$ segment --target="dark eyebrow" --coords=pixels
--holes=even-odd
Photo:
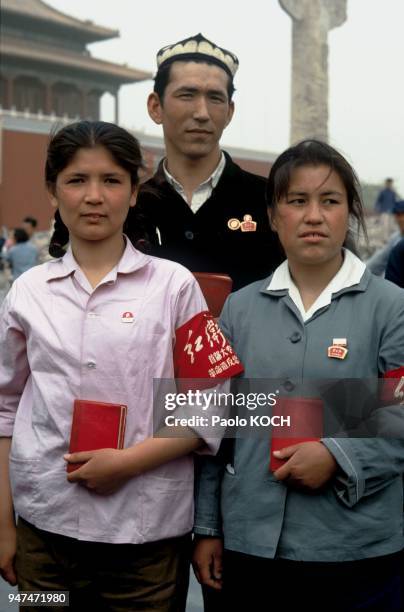
[[[175,91],[175,93],[184,93],[182,92],[191,93],[195,93],[199,91],[197,87],[185,86],[180,86],[182,87],[178,87]]]
[[[324,196],[325,195],[332,195],[343,196],[343,193],[340,192],[335,190],[328,190],[330,191],[325,191],[320,193],[320,195]]]
[[[88,173],[80,172],[73,172],[66,175],[67,178],[77,177],[80,178],[84,178],[88,176]],[[105,173],[101,176],[106,177],[122,177],[124,174],[124,172],[120,172],[115,172]]]
[[[287,192],[287,197],[294,196],[305,196],[309,195],[308,192],[302,191],[291,191]],[[328,190],[329,191],[324,191],[320,192],[321,197],[322,196],[331,195],[336,195],[341,196],[344,194],[338,191]]]
[[[191,86],[183,86],[174,91],[176,92],[174,93],[197,93],[201,91],[200,88]],[[209,95],[219,95],[225,97],[226,97],[226,91],[222,90],[211,89],[206,92]]]

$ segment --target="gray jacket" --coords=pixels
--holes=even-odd
[[[224,535],[225,547],[231,550],[269,558],[277,557],[307,561],[347,561],[394,553],[403,547],[403,498],[402,475],[404,467],[404,440],[389,438],[335,437],[322,439],[339,464],[338,475],[320,490],[309,493],[290,488],[275,479],[269,469],[269,443],[267,439],[236,438],[232,458],[204,458],[196,489],[196,508],[195,533],[202,535]],[[268,291],[269,280],[256,282],[231,295],[226,302],[220,322],[222,328],[245,367],[244,377],[252,379],[263,378],[279,379],[284,393],[298,395],[305,382],[315,379],[375,379],[404,365],[404,291],[366,271],[360,283],[333,294],[331,304],[319,310],[304,324],[298,310],[286,291]],[[347,338],[349,355],[343,360],[328,358],[327,351],[334,338]]]

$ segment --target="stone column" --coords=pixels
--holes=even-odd
[[[328,137],[328,31],[341,25],[347,20],[346,7],[347,0],[278,0],[281,6],[293,20],[292,43],[291,131],[290,135],[291,143],[295,143],[300,140],[312,137],[327,141]]]
[[[81,119],[88,119],[87,99],[87,95],[88,91],[86,88],[82,88],[78,91],[80,91],[80,106],[81,110],[80,113]]]
[[[114,94],[115,104],[115,116],[114,121],[116,125],[119,125],[119,90],[117,89]]]

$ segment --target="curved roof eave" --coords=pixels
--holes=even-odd
[[[119,36],[119,30],[112,29],[97,25],[88,20],[87,22],[73,17],[51,7],[41,0],[2,0],[2,12],[5,16],[7,12],[22,17],[28,17],[34,20],[42,22],[78,32],[79,31],[83,34],[89,43],[114,38]]]
[[[118,81],[122,84],[126,84],[151,79],[153,75],[149,72],[139,70],[123,65],[108,62],[93,57],[78,54],[68,53],[64,50],[52,49],[52,54],[48,51],[31,47],[25,47],[9,42],[2,42],[0,46],[0,51],[3,58],[3,64],[6,57],[18,59],[27,62],[38,62],[56,67],[73,69],[84,72],[107,76]]]

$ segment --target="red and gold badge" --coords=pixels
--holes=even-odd
[[[344,338],[334,338],[332,346],[329,346],[327,353],[329,358],[333,358],[342,360],[345,359],[348,353],[347,344],[347,340]]]

